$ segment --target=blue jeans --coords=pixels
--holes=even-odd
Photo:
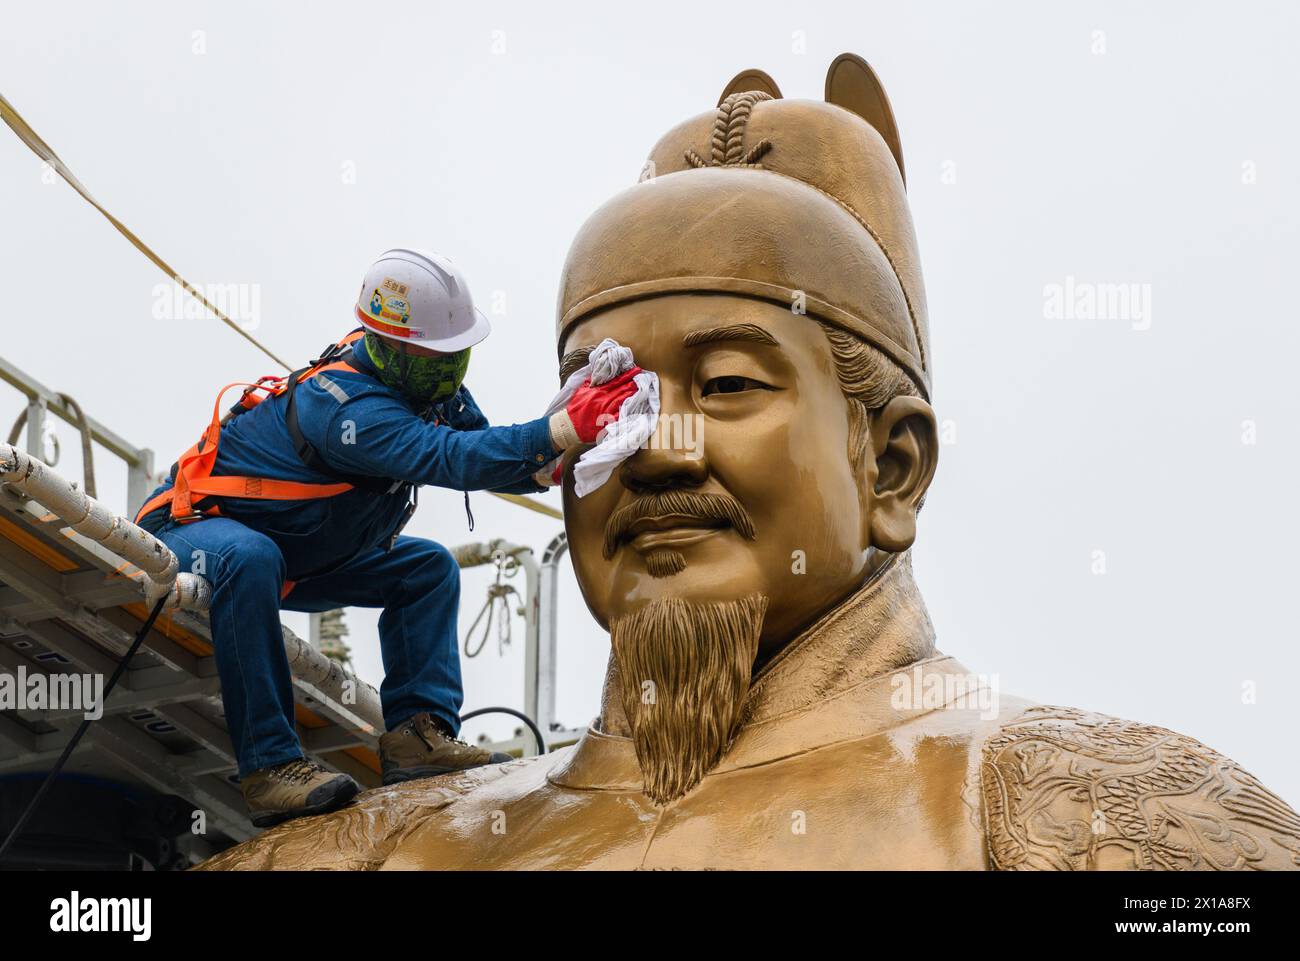
[[[280,628],[279,610],[318,612],[346,606],[384,608],[378,626],[385,677],[379,690],[385,723],[389,731],[417,713],[430,712],[457,731],[463,696],[458,646],[459,569],[447,548],[430,540],[399,536],[390,552],[378,548],[364,552],[333,572],[298,582],[282,601],[280,595],[287,574],[282,551],[270,537],[228,518],[210,518],[184,525],[169,524],[158,535],[179,558],[181,570],[202,574],[213,586],[210,622],[228,729],[238,760],[240,776],[304,756],[295,731],[292,686]]]

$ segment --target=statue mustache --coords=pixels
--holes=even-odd
[[[603,552],[605,559],[611,559],[630,527],[641,519],[673,515],[703,522],[701,526],[730,526],[747,539],[753,540],[755,536],[754,526],[748,514],[740,503],[730,496],[679,489],[649,493],[614,511],[606,524]]]

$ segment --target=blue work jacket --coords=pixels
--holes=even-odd
[[[421,416],[400,393],[382,384],[361,343],[347,361],[358,371],[330,370],[298,385],[296,404],[300,429],[328,466],[341,474],[393,479],[407,484],[388,494],[355,489],[331,497],[297,500],[219,498],[221,514],[269,535],[283,551],[290,578],[299,579],[334,568],[359,553],[388,543],[402,524],[415,487],[430,485],[461,491],[487,490],[510,493],[529,493],[543,490],[531,476],[556,456],[546,417],[516,425],[492,427],[465,386]],[[229,420],[222,430],[213,474],[258,477],[319,484],[337,483],[341,477],[311,469],[298,457],[285,420],[287,394],[280,394]],[[141,518],[141,526],[155,534],[171,521],[167,505]],[[167,480],[151,497],[172,487],[176,466]]]

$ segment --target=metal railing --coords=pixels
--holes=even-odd
[[[47,414],[52,414],[80,430],[83,420],[58,392],[52,391],[0,357],[0,379],[9,384],[26,396],[25,450],[32,456],[43,461],[45,454],[42,448]],[[128,472],[126,514],[131,515],[142,505],[154,485],[154,452],[147,448],[138,448],[93,418],[85,416],[84,423],[93,440],[125,462]]]

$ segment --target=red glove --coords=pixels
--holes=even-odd
[[[564,450],[579,444],[594,443],[602,430],[617,420],[622,403],[638,390],[633,378],[642,370],[635,366],[604,384],[593,386],[588,380],[578,387],[563,411],[559,411],[552,415],[550,423],[552,438],[558,448]]]

